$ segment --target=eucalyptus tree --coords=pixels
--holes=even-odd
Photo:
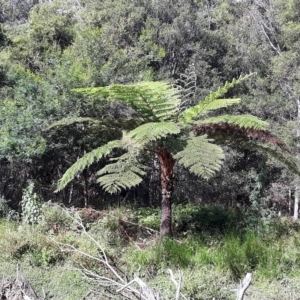
[[[224,157],[223,149],[214,143],[211,137],[216,136],[219,141],[226,141],[230,144],[235,144],[253,149],[262,149],[272,154],[297,172],[297,167],[288,154],[283,143],[266,131],[267,123],[252,115],[230,115],[226,114],[212,117],[208,113],[240,103],[240,98],[226,99],[218,99],[232,87],[246,78],[245,76],[226,84],[215,92],[211,92],[205,99],[194,106],[187,108],[179,90],[164,82],[142,82],[129,85],[111,85],[106,87],[86,88],[77,89],[76,92],[82,95],[92,96],[99,101],[120,101],[131,107],[134,113],[122,121],[128,127],[120,139],[114,140],[88,153],[75,162],[65,173],[59,183],[57,190],[61,190],[75,177],[77,173],[95,162],[117,152],[113,150],[120,148],[124,151],[119,157],[111,158],[111,162],[98,171],[98,182],[108,193],[117,193],[124,189],[138,185],[146,173],[146,167],[143,161],[145,153],[155,154],[160,165],[161,178],[162,213],[160,231],[161,236],[172,236],[172,197],[174,178],[174,167],[176,163],[181,164],[193,173],[206,179],[212,177],[221,167]],[[95,120],[85,118],[81,120],[95,122],[109,127],[114,126],[117,122],[108,117]],[[62,125],[80,121],[80,118],[74,120],[70,119],[62,120],[53,125]]]

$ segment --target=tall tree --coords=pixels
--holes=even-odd
[[[132,130],[124,131],[121,139],[111,141],[85,155],[69,168],[59,182],[58,190],[62,189],[74,178],[77,173],[96,161],[112,153],[114,149],[120,148],[124,151],[122,155],[113,159],[113,162],[100,169],[98,181],[105,190],[111,193],[117,193],[122,189],[138,185],[142,180],[142,176],[146,174],[146,167],[142,163],[145,153],[156,155],[160,165],[161,177],[162,205],[162,213],[160,231],[161,236],[172,236],[172,197],[174,178],[174,167],[176,163],[181,164],[193,173],[206,179],[212,177],[221,167],[224,155],[221,147],[214,144],[208,135],[218,136],[231,141],[235,140],[241,145],[246,147],[257,148],[266,150],[297,171],[296,165],[286,154],[285,146],[275,137],[265,131],[268,124],[252,115],[223,115],[209,118],[208,114],[216,110],[240,103],[240,98],[226,99],[218,99],[232,87],[246,78],[247,76],[226,84],[215,92],[211,92],[206,98],[195,106],[186,109],[177,89],[172,88],[169,84],[162,82],[145,82],[129,85],[113,85],[106,87],[78,89],[77,92],[83,95],[91,95],[96,96],[101,100],[122,101],[132,108],[135,113],[125,123],[131,122]],[[96,120],[104,125],[112,124],[112,120]],[[64,121],[56,123],[61,125]],[[252,139],[257,140],[255,144]]]

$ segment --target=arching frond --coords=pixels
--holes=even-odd
[[[140,145],[145,145],[149,143],[150,142],[156,141],[169,135],[176,134],[180,133],[180,127],[176,124],[173,122],[160,122],[156,123],[146,123],[127,133],[126,132],[126,136],[134,140],[134,142]]]
[[[259,130],[252,128],[239,127],[238,125],[225,123],[220,123],[216,124],[200,124],[193,127],[194,132],[198,135],[206,134],[220,144],[224,144],[241,149],[248,149],[254,151],[260,151],[269,155],[282,163],[292,172],[299,175],[300,173],[299,168],[289,149],[279,138],[264,130]]]
[[[72,180],[73,180],[77,173],[77,172],[81,171],[93,163],[110,154],[113,149],[117,148],[122,147],[122,145],[121,141],[117,140],[108,143],[101,147],[97,148],[90,152],[86,154],[75,162],[64,174],[62,178],[61,178],[57,187],[56,192],[61,190],[62,189]]]
[[[188,141],[186,148],[182,151],[178,152],[173,158],[178,159],[178,162],[183,165],[196,175],[200,176],[205,179],[212,177],[216,171],[220,170],[222,164],[225,157],[223,151],[221,147],[212,143],[213,139],[208,139],[206,135],[201,135],[203,136],[194,137]]]
[[[235,79],[231,82],[226,82],[223,87],[219,87],[216,92],[212,92],[202,101],[198,104],[186,110],[182,113],[180,117],[180,121],[184,123],[188,123],[194,119],[209,112],[213,110],[230,106],[236,104],[240,102],[240,98],[230,99],[218,99],[221,97],[231,88],[248,78],[251,74],[238,78],[240,79]]]
[[[215,100],[208,103],[206,101],[207,99],[200,103],[196,106],[186,110],[183,114],[183,118],[181,120],[185,122],[189,122],[201,115],[203,115],[211,111],[231,106],[237,104],[239,104],[241,100],[240,98],[235,98],[231,99],[215,99]]]
[[[100,122],[100,120],[88,117],[68,117],[55,122],[50,125],[46,130],[49,130],[56,127],[60,127],[67,126],[78,123],[83,123],[87,122],[88,123],[99,124]]]
[[[118,158],[114,159],[115,162],[107,165],[96,173],[100,176],[97,181],[102,186],[104,190],[112,194],[121,191],[121,189],[126,189],[138,185],[142,181],[142,177],[147,173],[145,171],[146,167],[138,162],[136,158],[129,153],[125,153],[125,154]]]
[[[105,87],[75,89],[74,92],[85,95],[95,96],[112,101],[121,101],[132,107],[136,111],[147,121],[162,121],[172,119],[179,108],[180,102],[179,91],[166,82],[141,82],[136,84],[126,85],[119,85],[117,84]]]
[[[200,120],[194,123],[201,125],[199,124],[215,124],[220,123],[231,124],[236,125],[242,128],[251,128],[259,130],[264,130],[268,127],[268,123],[252,115],[223,115],[215,117],[214,117],[203,119],[205,120]]]
[[[219,123],[199,124],[192,127],[193,130],[197,136],[205,134],[210,138],[212,138],[219,143],[224,144],[228,144],[232,143],[233,145],[237,146],[241,143],[250,141],[257,142],[255,141],[272,144],[277,147],[290,153],[290,151],[286,145],[277,137],[273,135],[269,132],[265,130],[258,130],[258,129],[242,127],[237,125],[224,122]]]

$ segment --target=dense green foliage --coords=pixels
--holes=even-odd
[[[225,267],[238,277],[249,267],[259,274],[276,274],[273,278],[282,276],[282,285],[295,287],[292,277],[283,278],[289,265],[297,275],[298,260],[292,239],[272,241],[257,236],[257,224],[265,224],[278,215],[292,217],[300,179],[290,171],[298,171],[291,157],[299,158],[299,125],[300,111],[299,88],[299,52],[300,13],[298,0],[243,1],[221,0],[210,1],[198,0],[134,0],[78,0],[37,1],[33,0],[0,0],[0,216],[17,220],[27,215],[34,224],[38,219],[31,210],[40,209],[40,204],[49,200],[71,206],[79,207],[90,206],[101,209],[119,206],[154,209],[155,213],[161,202],[160,171],[158,161],[151,151],[161,142],[166,144],[176,159],[173,196],[174,210],[174,232],[181,231],[180,237],[195,230],[204,231],[215,223],[197,225],[193,228],[178,219],[181,209],[183,218],[192,222],[202,213],[189,210],[189,205],[212,205],[244,213],[245,222],[237,218],[237,228],[243,225],[255,230],[243,239],[236,235],[226,235],[220,244],[226,246],[228,261],[218,264],[210,254],[214,252],[216,261],[221,255],[219,248],[209,249],[201,244],[185,248],[189,241],[183,243],[182,248],[188,254],[197,252],[206,257],[211,270],[202,275],[207,281],[206,287],[188,272],[187,279],[196,282],[200,291],[213,285],[214,279],[206,277],[220,268],[219,278],[223,278]],[[8,233],[23,252],[32,249],[30,264],[46,267],[58,254],[52,247],[43,250],[33,242],[22,241],[11,228]],[[162,249],[141,253],[140,262],[151,263],[164,255],[169,258],[174,245],[170,242],[171,251],[164,254]],[[201,142],[206,150],[206,161],[211,167],[202,166],[194,146]],[[257,250],[269,247],[274,256],[266,258],[262,253],[250,260],[252,243]],[[143,220],[144,224],[158,224],[159,215],[152,213]],[[257,74],[228,89],[233,80],[252,73]],[[54,193],[63,174],[68,174],[60,183],[66,187],[58,193]],[[34,194],[40,202],[36,207],[30,207]],[[225,297],[212,292],[203,298]],[[223,214],[215,210],[216,221],[223,219]],[[103,189],[120,192],[116,196],[105,193]],[[280,275],[271,268],[280,264]],[[29,182],[34,182],[34,190],[28,191]],[[290,254],[282,248],[286,241]],[[219,152],[217,161],[210,154]],[[28,207],[21,201],[29,198]],[[235,263],[233,252],[241,263]],[[236,221],[235,212],[229,217]],[[194,285],[189,288],[197,295]],[[259,136],[255,129],[262,130]]]
[[[166,120],[177,111],[180,122],[193,118],[200,112],[211,111],[221,105],[217,100],[206,106],[206,100],[197,103],[224,82],[251,72],[257,72],[257,76],[251,78],[225,95],[233,103],[237,103],[236,94],[247,101],[238,108],[224,108],[225,113],[251,113],[270,123],[272,131],[282,137],[289,146],[296,151],[298,41],[294,38],[298,27],[295,1],[287,3],[279,0],[270,3],[217,1],[209,4],[204,1],[181,1],[174,5],[169,1],[156,1],[120,2],[102,1],[98,3],[91,1],[78,2],[57,0],[50,3],[37,3],[33,1],[24,1],[17,4],[7,1],[1,1],[1,109],[0,114],[1,134],[0,155],[3,172],[0,191],[3,196],[17,205],[29,178],[36,181],[45,199],[51,199],[55,184],[62,174],[79,157],[93,149],[122,136],[122,129],[130,130],[140,124],[140,119],[124,106],[111,101],[99,102],[89,96],[83,98],[72,92],[72,88],[113,85],[115,96],[123,94],[122,84],[141,82],[132,93],[138,93],[138,89],[147,90],[146,82],[157,80],[166,80],[181,90],[180,99],[185,100],[178,106],[172,108],[166,103],[155,110],[156,115]],[[105,204],[103,192],[94,184],[94,175],[99,166],[92,164],[90,168],[76,178],[76,182],[65,191],[54,197],[65,202],[88,203],[101,206]],[[218,186],[213,196],[209,196],[207,184],[201,180],[190,190],[195,190],[197,185],[203,186],[200,197],[207,203],[212,200],[220,203],[242,201],[242,205],[248,202],[252,187],[244,186],[242,194],[233,193],[226,199],[222,182],[228,181],[233,190],[241,190],[237,182],[230,182],[225,170],[211,183]],[[278,171],[281,167],[271,162],[267,166],[272,174],[265,188],[271,201],[282,208],[288,207],[288,198],[283,186],[289,186],[293,195],[291,176]],[[129,192],[139,203],[143,197],[147,203],[159,203],[158,191],[155,186],[158,176],[154,163],[149,161],[145,184]],[[242,149],[236,155],[242,159],[238,163],[254,171],[263,157],[255,162],[255,155]],[[151,112],[137,99],[129,104],[151,119]],[[231,159],[227,159],[224,166],[234,172],[238,172]],[[56,126],[44,132],[55,120],[65,119],[63,126]],[[184,181],[181,182],[174,194],[183,197]],[[217,116],[209,114],[205,122],[220,122]],[[248,177],[252,176],[250,172],[240,175],[245,186]],[[270,188],[275,186],[280,196],[275,199]],[[234,124],[245,124],[244,120],[236,118]],[[195,201],[197,193],[190,192],[191,201]],[[219,97],[219,90],[208,97]],[[162,92],[158,87],[150,92]],[[91,119],[104,121],[99,124]],[[16,183],[20,189],[12,188]],[[157,119],[152,114],[152,122]],[[102,158],[100,166],[105,164]],[[149,96],[154,100],[155,94]]]

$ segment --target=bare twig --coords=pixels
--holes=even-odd
[[[168,269],[168,270],[170,274],[171,280],[174,284],[176,288],[176,295],[175,300],[179,300],[181,295],[182,298],[187,300],[187,298],[180,292],[181,288],[182,276],[183,276],[181,271],[179,271],[179,282],[176,281],[174,277],[174,275],[171,269]]]

